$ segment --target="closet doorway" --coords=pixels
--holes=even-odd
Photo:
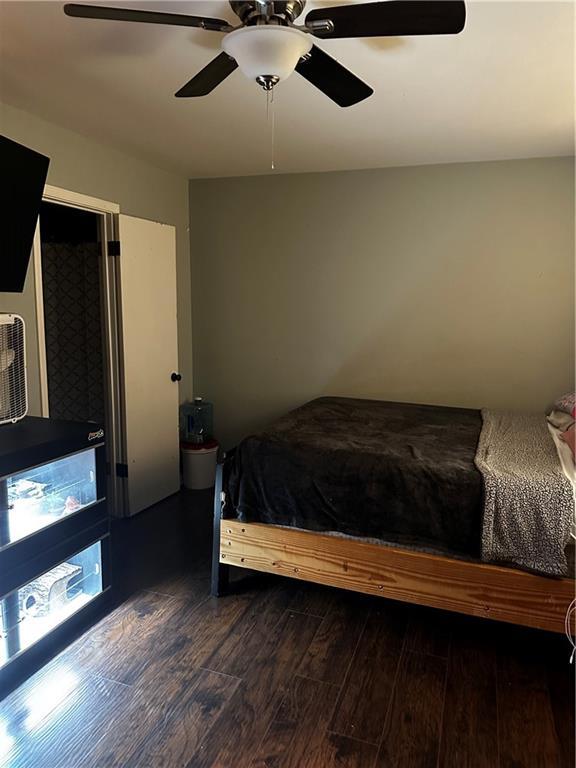
[[[107,332],[103,299],[104,289],[102,231],[101,214],[43,201],[40,213],[41,262],[48,412],[51,418],[80,421],[93,421],[105,425],[109,416],[109,396],[106,385],[105,363],[106,355],[104,340]]]
[[[105,427],[110,508],[116,516],[130,516],[179,490],[178,382],[181,378],[178,369],[176,294],[176,236],[175,227],[121,214],[117,205],[47,186],[40,214],[34,252],[39,369],[42,415],[57,419],[98,422]]]
[[[119,399],[120,364],[117,346],[118,330],[115,266],[108,257],[109,243],[114,240],[116,228],[114,213],[72,204],[44,198],[41,207],[35,249],[35,264],[40,384],[43,416],[61,420],[92,421],[104,426],[106,437],[107,497],[112,500],[111,508],[118,517],[126,514],[123,489],[118,481],[116,468],[121,462],[123,440]]]

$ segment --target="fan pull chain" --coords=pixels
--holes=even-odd
[[[274,97],[274,88],[266,91],[266,95],[267,99],[266,104],[266,113],[267,121],[271,121],[271,145],[270,149],[271,153],[271,169],[275,170],[275,162],[274,158],[275,154],[275,120]]]

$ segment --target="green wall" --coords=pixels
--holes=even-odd
[[[541,410],[556,396],[574,386],[574,172],[572,157],[329,173],[190,181],[190,217],[193,301],[194,390],[214,400],[217,433],[227,446],[287,410],[323,393],[463,406]]]

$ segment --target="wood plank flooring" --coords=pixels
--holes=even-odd
[[[118,569],[127,600],[0,704],[0,767],[9,768],[571,768],[574,764],[574,680],[567,643],[558,636],[268,577],[249,579],[226,598],[209,598],[208,559],[209,497],[183,494],[120,527],[117,544]]]

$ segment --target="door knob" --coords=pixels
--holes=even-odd
[[[181,381],[182,375],[176,372],[172,372],[171,376],[171,380],[174,382],[178,382]]]

